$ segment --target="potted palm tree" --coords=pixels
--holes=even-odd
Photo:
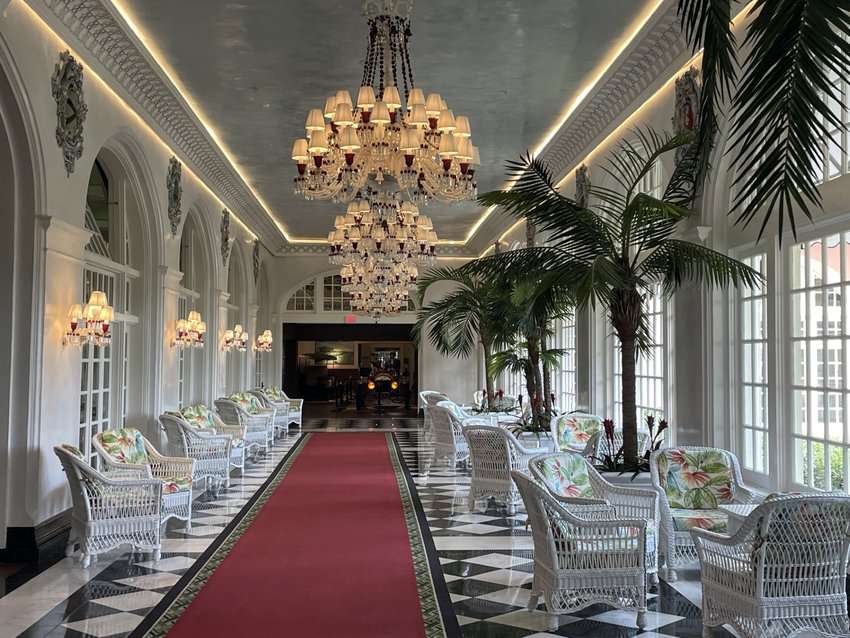
[[[489,192],[478,199],[483,206],[495,205],[537,227],[548,236],[548,244],[506,252],[469,262],[459,269],[468,276],[481,277],[535,278],[571,288],[578,308],[603,305],[621,347],[624,453],[626,463],[638,462],[635,374],[637,354],[650,351],[651,337],[644,304],[654,288],[668,298],[686,282],[723,287],[756,284],[761,275],[744,264],[710,248],[678,238],[682,223],[689,218],[694,185],[694,153],[684,151],[664,192],[658,197],[638,191],[643,178],[663,156],[680,148],[691,152],[693,139],[689,135],[671,136],[648,129],[634,131],[636,141],[624,140],[603,167],[615,187],[591,189],[590,205],[582,206],[559,192],[548,166],[538,159],[529,156],[508,163],[508,173],[514,184],[510,190]]]

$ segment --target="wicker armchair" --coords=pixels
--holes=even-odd
[[[252,456],[256,456],[258,450],[265,454],[269,451],[268,433],[270,420],[268,414],[251,415],[238,403],[228,398],[219,398],[214,403],[217,411],[222,421],[229,426],[237,427],[244,431],[244,439],[246,448]],[[275,427],[272,420],[272,429]]]
[[[232,394],[227,398],[236,403],[247,416],[249,421],[254,421],[258,423],[264,423],[266,429],[267,447],[270,448],[274,445],[276,429],[275,424],[276,410],[273,408],[265,408],[257,397],[249,392],[241,392]]]
[[[740,468],[736,455],[718,448],[698,447],[664,448],[652,453],[650,457],[651,482],[660,497],[660,540],[664,555],[667,580],[676,581],[676,568],[686,563],[695,561],[697,557],[691,534],[691,529],[698,528],[722,533],[727,530],[728,516],[717,506],[732,503],[754,503],[758,501],[758,494],[743,485]]]
[[[563,506],[543,487],[521,472],[513,471],[512,476],[529,516],[534,546],[534,573],[528,609],[534,611],[542,595],[547,611],[551,614],[571,613],[599,603],[637,611],[637,627],[643,629],[645,622],[647,583],[646,562],[646,521],[641,518],[609,520],[592,520],[578,517]]]
[[[303,407],[304,399],[296,398],[290,398],[283,390],[276,387],[267,387],[262,389],[265,396],[277,407],[277,404],[287,404],[287,427],[294,423],[301,432],[302,426]]]
[[[458,462],[465,462],[469,456],[469,450],[463,434],[461,423],[454,418],[447,402],[443,401],[428,408],[431,420],[431,429],[433,437],[436,461],[447,457],[453,468]]]
[[[803,635],[850,636],[846,589],[846,577],[850,544],[850,496],[834,494],[810,494],[770,497],[752,512],[734,535],[728,536],[697,528],[690,530],[701,566],[704,638],[712,636],[712,627],[724,624],[731,625],[742,638],[767,638]]]
[[[599,517],[611,520],[639,518],[646,521],[646,569],[654,584],[658,582],[658,545],[657,536],[659,511],[657,494],[655,490],[616,485],[607,481],[582,454],[575,452],[562,452],[536,456],[528,462],[531,475],[549,491],[568,511],[582,518]]]
[[[217,413],[203,404],[195,404],[184,408],[179,412],[183,420],[198,431],[220,435],[227,435],[231,437],[231,445],[230,468],[235,468],[243,472],[246,464],[246,457],[250,450],[258,450],[258,444],[250,445],[247,441],[247,427],[239,424],[231,425],[226,424]]]
[[[195,460],[188,458],[162,456],[139,431],[133,428],[125,428],[116,430],[106,430],[92,436],[92,443],[104,464],[104,472],[109,479],[115,476],[126,476],[127,471],[140,471],[142,476],[159,480],[162,486],[161,492],[162,496],[161,523],[172,517],[186,522],[186,529],[191,529],[192,495],[192,482]]]
[[[504,502],[510,512],[514,512],[519,499],[519,494],[511,477],[512,471],[528,472],[528,461],[540,451],[524,448],[514,436],[505,429],[497,426],[471,424],[463,427],[463,433],[468,445],[471,464],[471,478],[468,502],[470,511],[474,511],[477,498],[492,496]]]
[[[430,409],[442,401],[449,401],[448,396],[442,393],[434,391],[426,391],[419,391],[420,400],[424,415],[424,428],[429,431],[432,427],[432,419]]]
[[[222,485],[230,487],[230,466],[233,437],[226,434],[217,434],[213,428],[198,428],[187,422],[180,413],[165,413],[158,418],[169,444],[169,454],[195,459],[193,483],[198,484],[202,478],[208,484],[214,481],[216,490]]]
[[[141,551],[153,552],[153,560],[159,560],[161,543],[160,524],[162,482],[156,479],[146,478],[109,478],[88,465],[79,450],[69,445],[60,445],[53,448],[62,465],[69,483],[72,499],[72,527],[66,551],[67,556],[73,556],[75,543],[80,542],[80,558],[84,568],[88,568],[93,557],[123,545],[128,545]]]
[[[289,405],[288,401],[274,401],[268,397],[263,389],[250,390],[250,394],[256,398],[262,408],[269,410],[274,410],[274,429],[275,437],[285,436],[287,434],[289,425]]]
[[[551,434],[557,450],[562,451],[575,451],[590,455],[588,443],[595,437],[599,439],[598,433],[602,431],[603,419],[599,416],[585,413],[573,412],[573,413],[554,416],[550,422]]]

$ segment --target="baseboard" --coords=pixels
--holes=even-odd
[[[71,522],[71,509],[49,518],[34,527],[7,527],[6,548],[0,550],[0,562],[8,563],[39,562],[53,558],[56,553],[64,554]]]

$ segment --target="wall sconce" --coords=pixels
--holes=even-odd
[[[172,343],[172,347],[186,348],[187,347],[204,347],[204,336],[207,328],[199,312],[194,310],[189,312],[187,319],[179,319],[176,323],[176,336]]]
[[[109,330],[109,324],[114,318],[114,309],[108,303],[106,294],[101,291],[92,291],[88,301],[85,305],[75,304],[70,307],[68,314],[68,325],[63,340],[63,345],[81,345],[88,343],[101,347],[111,345],[111,334]]]
[[[257,338],[253,348],[255,352],[271,352],[273,339],[271,331],[267,329],[261,334]]]
[[[228,352],[235,350],[240,352],[244,352],[247,350],[249,338],[246,332],[244,332],[241,324],[236,324],[232,330],[226,330],[224,334],[224,341],[222,347],[223,351]]]

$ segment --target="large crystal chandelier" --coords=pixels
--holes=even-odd
[[[401,200],[399,194],[366,189],[365,195],[359,195],[348,204],[347,213],[336,217],[333,231],[329,232],[330,262],[340,266],[342,290],[350,294],[353,310],[367,314],[376,319],[385,314],[394,314],[407,309],[410,294],[416,287],[419,265],[432,263],[435,259],[437,236],[428,217],[420,214],[415,204]]]
[[[306,137],[294,142],[292,156],[298,167],[294,190],[305,198],[349,202],[368,184],[380,184],[391,177],[412,202],[423,204],[433,198],[449,202],[473,199],[476,195],[475,168],[480,162],[477,148],[472,144],[469,121],[466,116],[454,114],[438,93],[425,94],[421,88],[415,87],[409,52],[411,0],[364,0],[363,11],[368,20],[369,34],[362,79],[355,104],[347,90],[340,90],[326,100],[324,109],[311,109],[306,120]]]

